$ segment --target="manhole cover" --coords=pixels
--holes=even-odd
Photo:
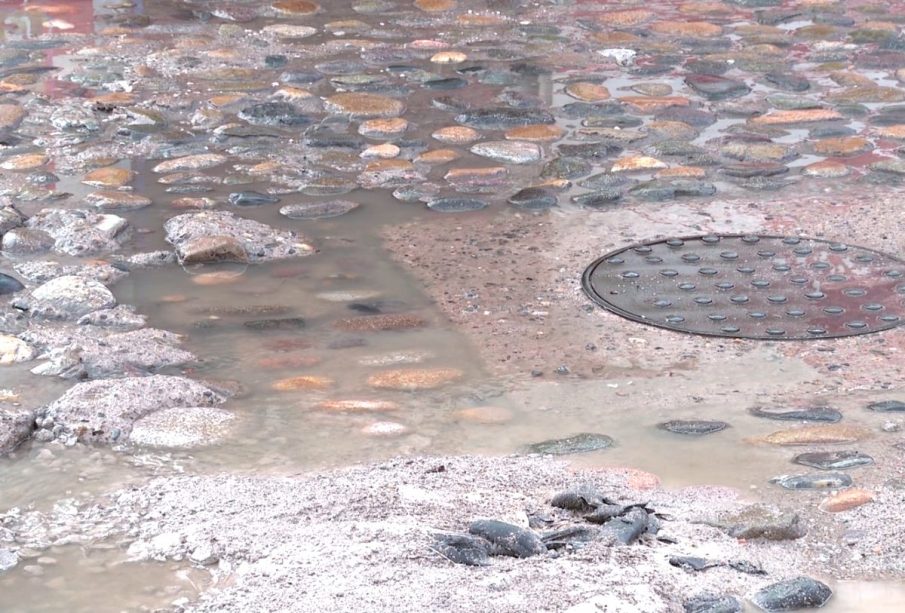
[[[583,284],[588,295],[601,306],[630,320],[686,333],[754,339],[805,339],[842,337],[875,332],[897,327],[905,316],[905,262],[897,257],[855,246],[801,237],[731,235],[709,235],[663,240],[635,245],[607,254],[590,265],[584,273]]]

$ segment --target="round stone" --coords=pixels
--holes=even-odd
[[[410,369],[402,369],[390,370],[375,374],[368,378],[368,385],[375,388],[402,391],[412,391],[436,389],[447,385],[460,379],[465,375],[462,371],[452,368],[412,368]]]
[[[281,391],[316,391],[329,389],[334,385],[334,381],[329,378],[321,376],[305,375],[276,380],[271,386],[274,390]]]
[[[316,13],[320,8],[318,4],[309,0],[278,0],[271,5],[276,12],[289,15],[308,15]]]
[[[469,144],[481,138],[481,134],[475,129],[464,126],[448,126],[437,130],[432,133],[433,138],[445,144]]]
[[[406,108],[401,101],[383,95],[368,93],[350,92],[352,93],[341,93],[328,97],[325,102],[325,107],[330,113],[345,115],[353,119],[382,118],[395,117],[401,115]]]
[[[302,203],[286,205],[280,208],[280,213],[286,217],[299,220],[308,220],[330,218],[344,215],[358,208],[360,204],[356,202],[341,200],[331,200],[333,201],[310,203]]]
[[[610,93],[607,88],[600,84],[585,82],[577,82],[566,86],[565,91],[569,96],[582,101],[591,103],[604,101],[610,99]]]
[[[467,60],[467,56],[465,53],[457,51],[442,51],[433,55],[430,59],[431,63],[444,64],[462,63]]]
[[[715,433],[723,430],[730,426],[726,422],[711,420],[673,420],[658,424],[659,428],[673,433],[687,435],[698,436]]]

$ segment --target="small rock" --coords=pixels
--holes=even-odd
[[[433,549],[452,562],[473,566],[485,566],[489,564],[490,543],[485,539],[469,535],[451,534],[436,534]]]
[[[19,557],[17,552],[4,548],[0,548],[0,575],[14,568],[19,563]]]
[[[242,243],[230,236],[201,236],[180,244],[177,249],[177,256],[183,265],[221,263],[226,262],[245,263],[248,261],[248,255]]]
[[[307,375],[305,376],[299,376],[282,379],[274,382],[271,386],[274,390],[281,391],[296,391],[325,390],[330,388],[334,385],[334,381],[328,377]]]
[[[742,602],[736,597],[731,595],[709,594],[703,594],[684,601],[683,605],[685,613],[740,613],[744,610]]]
[[[793,462],[803,465],[825,470],[837,470],[873,464],[874,460],[870,456],[858,451],[848,450],[841,451],[823,451],[802,453],[793,458]]]
[[[796,578],[772,584],[756,592],[751,598],[752,602],[765,611],[782,611],[809,608],[820,608],[832,597],[832,591],[826,584],[807,577],[802,576]]]
[[[335,217],[344,215],[360,207],[359,203],[345,200],[334,200],[326,202],[293,204],[287,205],[280,208],[280,213],[285,216],[291,219],[319,219]]]
[[[730,426],[728,423],[720,421],[696,420],[674,420],[658,424],[659,428],[678,434],[698,436],[709,434],[721,431]]]
[[[434,389],[444,386],[462,378],[465,374],[458,369],[450,368],[431,368],[413,369],[401,369],[385,371],[368,377],[368,385],[380,389],[386,389],[404,391],[413,391]]]
[[[799,475],[784,475],[770,479],[770,482],[781,486],[786,489],[798,490],[807,489],[838,489],[852,486],[853,481],[851,477],[844,473],[839,473],[831,472],[829,473],[822,473]]]
[[[609,448],[615,444],[614,440],[606,435],[594,433],[583,433],[560,439],[553,439],[529,445],[525,450],[529,453],[560,455],[591,452]]]
[[[479,520],[472,523],[469,527],[469,533],[486,540],[491,544],[491,554],[496,555],[503,555],[520,558],[526,558],[546,552],[546,547],[536,534],[528,530],[515,525],[496,520]]]
[[[863,489],[855,488],[851,488],[835,494],[823,500],[819,506],[820,510],[834,513],[849,510],[863,505],[873,501],[874,497],[873,493]]]
[[[866,407],[870,410],[878,412],[905,412],[905,402],[897,400],[888,400],[871,403]]]
[[[100,309],[112,308],[116,304],[116,300],[112,293],[102,284],[94,280],[76,276],[70,275],[56,278],[43,284],[34,290],[31,295],[32,299],[28,306],[31,313],[50,318],[64,318],[73,319]]]

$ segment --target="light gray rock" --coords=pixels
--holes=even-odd
[[[34,229],[18,227],[10,230],[5,233],[0,244],[4,253],[15,255],[25,255],[46,252],[53,248],[55,241],[49,234],[43,231]]]
[[[149,414],[162,409],[190,406],[213,406],[226,400],[225,396],[196,381],[178,376],[154,375],[145,377],[129,377],[117,379],[108,379],[78,383],[59,398],[38,411],[37,424],[44,433],[41,438],[62,440],[68,443],[82,442],[111,443],[126,439],[136,421]]]
[[[158,447],[187,448],[206,446],[216,444],[222,441],[228,433],[234,420],[234,415],[222,409],[209,407],[177,407],[156,411],[140,419],[133,425],[129,440],[138,445]]]
[[[158,267],[177,263],[177,257],[174,251],[161,250],[157,251],[135,254],[130,256],[120,263],[128,269]]]
[[[170,332],[151,328],[144,328],[130,331],[110,330],[88,325],[78,326],[33,326],[19,336],[40,348],[44,353],[38,357],[49,361],[31,370],[35,374],[68,378],[89,378],[98,379],[156,372],[166,367],[182,365],[197,360],[195,355],[180,348],[182,336]],[[97,312],[103,315],[112,311],[106,310]]]
[[[121,217],[110,214],[104,214],[82,209],[44,209],[27,220],[26,227],[43,232],[53,238],[53,250],[61,254],[81,256],[112,252],[118,250],[129,237],[129,223]]]
[[[27,280],[33,283],[40,284],[62,276],[77,276],[95,280],[110,286],[127,276],[128,272],[117,266],[105,263],[87,264],[64,264],[60,262],[44,260],[36,261],[21,262],[14,265],[14,269]]]
[[[28,410],[17,410],[0,408],[0,456],[7,454],[23,442],[28,439],[34,429],[35,419],[34,413]]]
[[[9,549],[4,548],[0,548],[0,575],[14,568],[18,564],[19,558],[17,553]]]
[[[177,248],[177,252],[181,253],[198,238],[220,236],[233,238],[243,246],[250,262],[257,262],[310,255],[314,252],[313,247],[308,244],[295,232],[283,231],[253,220],[243,218],[227,211],[204,211],[196,213],[188,213],[171,218],[164,225],[167,240]]]
[[[107,287],[97,281],[73,275],[67,275],[50,280],[33,290],[30,297],[16,298],[13,303],[15,307],[29,310],[33,316],[49,319],[75,319],[99,309],[107,309],[116,305],[116,299]]]
[[[87,325],[105,328],[114,328],[120,331],[132,330],[136,330],[145,326],[148,318],[144,315],[136,312],[134,307],[130,305],[118,305],[110,309],[103,309],[91,312],[78,319],[77,323],[80,325]]]

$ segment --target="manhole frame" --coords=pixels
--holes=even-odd
[[[898,262],[905,268],[905,259],[889,253],[844,242],[801,235],[787,235],[740,233],[709,233],[705,234],[678,236],[670,236],[638,242],[608,252],[591,262],[584,270],[581,282],[583,293],[593,302],[606,311],[636,323],[686,335],[764,342],[803,342],[864,336],[890,331],[905,325],[905,317],[884,327],[880,327],[868,331],[845,334],[827,334],[808,337],[775,337],[765,338],[726,333],[688,330],[681,329],[636,314],[610,302],[594,289],[591,278],[598,267],[614,256],[637,248],[665,243],[669,240],[680,240],[685,241],[700,240],[705,237],[716,236],[722,239],[738,239],[752,235],[762,239],[780,239],[794,238],[804,241],[811,241],[827,244],[840,244]]]

